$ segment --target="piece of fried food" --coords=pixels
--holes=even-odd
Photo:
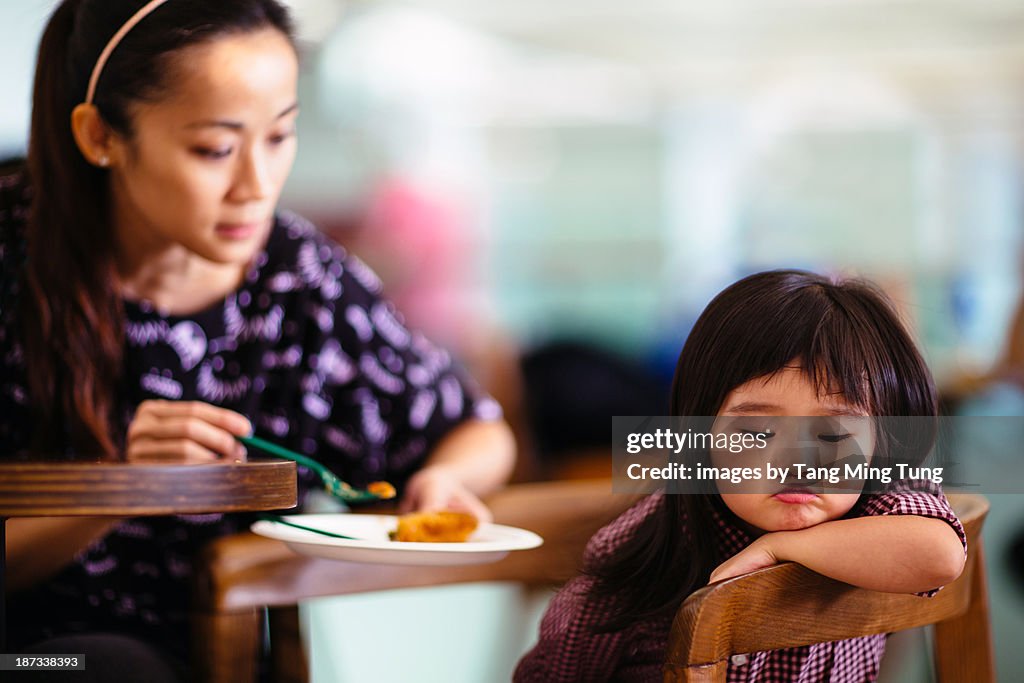
[[[383,500],[391,499],[396,496],[396,491],[393,485],[385,481],[379,481],[375,482],[372,482],[366,486],[367,491]]]
[[[409,513],[399,517],[397,530],[391,533],[391,540],[405,542],[431,542],[442,543],[465,542],[478,526],[478,521],[474,516],[467,513],[448,511]]]

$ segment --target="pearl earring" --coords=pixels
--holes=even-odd
[[[97,160],[98,165],[105,168],[109,165],[110,161],[108,156],[104,155]]]

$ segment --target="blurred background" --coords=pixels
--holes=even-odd
[[[1024,3],[1007,0],[632,0],[505,0],[290,0],[299,22],[303,62],[298,158],[282,203],[312,219],[376,268],[408,321],[453,350],[503,403],[524,444],[519,478],[600,474],[609,463],[584,456],[607,449],[612,414],[664,414],[674,360],[693,321],[714,293],[746,273],[782,266],[866,276],[884,285],[910,321],[952,411],[1019,415],[1024,335],[1011,343],[1024,257]],[[1024,520],[1024,499],[995,495],[987,535],[1001,681],[1024,678],[1024,651],[1014,646],[1024,626],[1024,580],[1010,559]],[[24,153],[36,40],[54,2],[21,0],[0,4],[0,54],[5,107],[0,109],[0,154]],[[442,680],[501,680],[533,633],[536,607],[512,627],[494,616],[497,666]],[[895,648],[888,680],[930,680],[915,638]],[[331,601],[318,601],[308,613],[317,638],[364,649],[330,617]],[[342,681],[353,675],[317,655],[314,677]],[[483,603],[492,615],[509,614],[493,592]]]

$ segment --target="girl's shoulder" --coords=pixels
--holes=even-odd
[[[584,562],[586,566],[593,566],[599,564],[613,556],[618,548],[635,533],[640,524],[661,508],[664,503],[664,495],[660,493],[654,493],[641,499],[620,515],[616,519],[596,532],[589,541],[584,552]]]
[[[898,480],[888,485],[881,491],[864,493],[847,515],[852,517],[915,514],[929,516],[945,516],[953,513],[940,485],[928,481],[908,480]]]

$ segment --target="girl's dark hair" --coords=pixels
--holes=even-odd
[[[780,270],[750,275],[725,289],[709,303],[691,331],[680,354],[673,383],[670,414],[676,416],[716,416],[730,391],[754,378],[769,376],[789,365],[799,364],[821,394],[838,390],[846,401],[876,416],[936,416],[938,407],[932,375],[885,293],[864,280],[834,280],[804,271]],[[717,556],[713,510],[729,519],[735,519],[716,493],[664,495],[664,503],[642,522],[612,558],[584,568],[595,580],[594,593],[615,598],[613,612],[597,630],[610,632],[647,618],[671,615],[692,592],[706,584],[713,569],[725,559]]]
[[[121,442],[116,413],[124,339],[124,312],[114,262],[115,242],[111,217],[108,172],[86,163],[71,132],[71,110],[85,99],[90,74],[108,40],[144,4],[144,0],[64,0],[53,13],[42,37],[38,53],[28,154],[28,177],[34,192],[27,229],[28,259],[19,310],[33,417],[33,447],[36,453],[49,454],[70,449],[78,455],[115,459]],[[226,36],[274,27],[294,42],[289,12],[274,0],[169,0],[141,20],[114,49],[100,76],[93,101],[107,125],[126,140],[132,137],[132,104],[158,101],[170,90],[184,50]]]

